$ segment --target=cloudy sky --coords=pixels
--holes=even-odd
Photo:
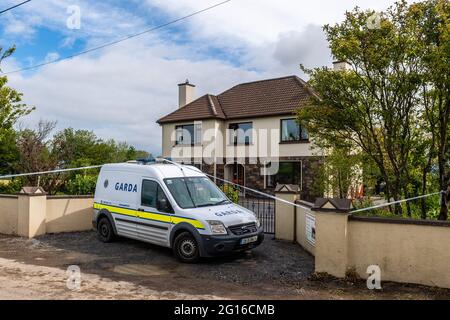
[[[332,59],[321,29],[322,24],[341,22],[345,11],[357,6],[380,11],[392,4],[391,0],[314,0],[233,0],[223,5],[178,23],[104,49],[37,69],[8,75],[11,86],[23,92],[25,102],[36,107],[36,111],[22,120],[21,126],[33,126],[41,119],[56,120],[59,128],[69,127],[92,130],[99,136],[124,141],[158,155],[161,148],[161,129],[154,121],[177,108],[177,84],[187,79],[197,85],[197,96],[207,93],[217,94],[238,83],[273,77],[296,74],[302,77],[299,67],[300,62],[309,67],[331,65]],[[76,0],[34,0],[0,16],[0,46],[5,48],[15,44],[17,49],[13,57],[3,62],[2,71],[7,72],[63,57],[145,30],[221,2],[221,0],[114,0],[97,1]],[[67,21],[73,11],[67,9],[75,5],[80,9],[81,22],[80,29],[69,29]],[[0,11],[23,1],[21,0],[1,0]]]

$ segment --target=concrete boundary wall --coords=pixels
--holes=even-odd
[[[381,281],[390,281],[421,284],[431,286],[450,288],[450,221],[434,221],[397,218],[365,217],[354,216],[346,212],[329,209],[314,208],[316,212],[316,226],[315,271],[327,273],[337,277],[344,277],[349,270],[356,271],[357,275],[365,280],[369,276],[366,269],[373,264],[381,269]]]
[[[17,231],[18,217],[18,196],[12,195],[0,195],[0,234],[17,234],[18,230]]]
[[[93,197],[89,196],[48,196],[44,194],[21,194],[17,195],[0,195],[0,234],[17,235],[31,238],[40,235],[48,233],[68,232],[75,231],[83,231],[92,229],[92,219]]]
[[[275,221],[275,239],[292,241],[299,244],[308,252],[313,255],[315,254],[315,212],[307,208],[312,208],[313,204],[299,199],[299,194],[295,192],[276,192],[275,196],[282,199],[299,204],[306,208],[302,208],[287,204],[280,201],[276,201],[276,205],[275,212],[276,216]]]
[[[350,214],[351,202],[346,199],[318,199],[314,205],[298,199],[298,194],[291,192],[278,192],[276,196],[289,201],[295,202],[307,208],[301,208],[286,204],[280,201],[276,201],[275,238],[296,242],[315,257],[315,271],[327,273],[336,277],[344,278],[349,271],[363,279],[368,278],[367,267],[374,265],[378,266],[381,271],[381,282],[388,281],[419,284],[446,288],[450,288],[450,221],[437,221],[395,218],[371,217],[354,216]],[[312,228],[315,236],[311,238]]]
[[[294,217],[296,221],[296,236],[294,240],[298,243],[307,251],[311,254],[315,256],[315,212],[311,210],[313,204],[299,199],[296,203],[311,209],[307,209],[296,207],[294,209]]]
[[[53,233],[88,230],[92,229],[93,199],[92,197],[47,197],[46,224],[46,233]]]

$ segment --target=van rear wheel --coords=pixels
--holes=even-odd
[[[173,249],[175,255],[179,261],[186,263],[194,263],[198,261],[200,257],[199,248],[198,244],[195,238],[188,232],[183,232],[175,238]]]
[[[106,243],[114,241],[116,237],[115,236],[113,228],[108,218],[104,217],[103,218],[102,217],[98,223],[97,230],[97,232],[98,236],[101,241]]]

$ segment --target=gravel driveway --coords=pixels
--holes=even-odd
[[[450,291],[419,286],[384,283],[383,290],[374,292],[366,289],[364,281],[353,283],[332,279],[324,281],[309,280],[314,268],[314,259],[298,246],[289,242],[272,240],[269,235],[262,245],[250,252],[227,257],[203,259],[199,264],[182,264],[175,260],[170,249],[155,246],[136,241],[123,239],[111,244],[105,244],[98,241],[94,232],[77,232],[42,236],[36,239],[0,236],[0,298],[13,299],[19,298],[50,299],[75,298],[80,299],[228,299],[342,299],[379,298],[383,299],[410,298],[426,299],[443,298],[450,298]],[[69,265],[76,265],[80,267],[82,275],[81,291],[72,291],[66,288],[67,277],[66,270]]]

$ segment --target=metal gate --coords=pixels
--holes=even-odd
[[[265,233],[271,234],[275,234],[275,200],[269,198],[250,196],[247,193],[244,197],[240,197],[238,203],[242,206],[250,210],[255,213],[257,217],[260,221]]]
[[[275,234],[275,200],[265,196],[259,193],[253,192],[247,188],[246,189],[242,188],[237,184],[232,185],[227,183],[218,183],[219,187],[223,189],[224,185],[228,188],[238,191],[239,197],[237,203],[242,206],[254,212],[263,227],[264,232],[268,234]]]

